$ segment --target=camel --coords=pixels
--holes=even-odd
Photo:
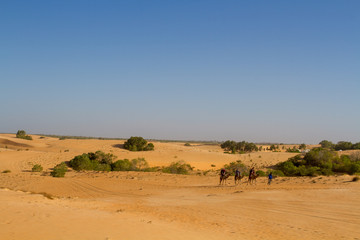
[[[235,181],[235,185],[239,184],[241,180],[244,176],[238,175],[239,176],[235,175],[234,179]]]
[[[223,182],[226,186],[226,179],[229,178],[230,174],[231,173],[225,173],[225,175],[220,175],[220,181],[219,185],[221,185]]]
[[[259,175],[255,173],[254,174],[249,176],[247,184],[250,184],[248,183],[252,184],[252,182],[255,182],[256,185],[256,178],[260,176]]]

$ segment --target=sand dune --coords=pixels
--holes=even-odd
[[[33,141],[21,140],[10,134],[0,134],[0,172],[8,168],[11,173],[0,173],[0,233],[1,239],[158,239],[217,239],[221,238],[242,239],[359,239],[360,209],[358,202],[360,195],[360,182],[353,182],[351,176],[276,178],[271,186],[266,185],[266,178],[259,178],[256,185],[246,185],[244,179],[240,185],[234,185],[232,178],[223,186],[218,186],[218,175],[174,175],[152,172],[148,173],[136,172],[68,172],[64,178],[52,178],[46,173],[57,163],[70,160],[75,155],[98,150],[115,154],[119,159],[128,158],[144,157],[152,166],[165,165],[173,161],[184,160],[199,169],[216,169],[232,161],[240,160],[249,165],[255,164],[260,167],[270,166],[286,159],[295,154],[266,152],[241,155],[224,154],[220,146],[206,145],[198,145],[187,147],[182,143],[155,143],[155,151],[141,153],[129,152],[119,147],[124,141],[106,140],[60,140],[35,136]],[[42,164],[45,173],[31,173],[31,166],[36,163]],[[7,148],[2,143],[9,141],[16,143]],[[27,144],[26,149],[16,144]]]

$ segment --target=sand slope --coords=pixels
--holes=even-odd
[[[183,143],[154,143],[156,151],[147,153],[132,153],[118,147],[121,141],[99,140],[61,140],[33,136],[33,141],[20,140],[9,134],[1,134],[0,140],[7,140],[16,143],[6,148],[0,145],[0,172],[8,168],[11,173],[0,173],[0,239],[170,239],[217,239],[221,238],[242,239],[360,239],[360,206],[358,202],[360,195],[360,182],[352,182],[352,176],[281,178],[275,179],[272,185],[268,186],[265,178],[259,178],[256,185],[246,185],[245,181],[235,187],[231,178],[224,186],[218,186],[218,176],[174,175],[160,173],[118,172],[101,173],[93,172],[68,172],[64,178],[51,178],[46,172],[57,163],[70,160],[73,156],[86,152],[100,150],[116,154],[120,159],[125,158],[145,157],[151,165],[165,165],[173,161],[183,159],[200,169],[211,169],[211,164],[215,164],[217,169],[226,163],[240,159],[245,163],[266,166],[285,160],[293,154],[283,153],[257,153],[241,155],[224,154],[218,146],[200,146],[185,147]],[[45,173],[31,173],[31,168],[33,163],[40,163],[45,169]],[[16,144],[27,144],[25,148]]]

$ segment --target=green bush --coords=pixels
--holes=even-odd
[[[179,162],[174,162],[169,165],[168,167],[164,167],[162,170],[162,172],[166,173],[179,174],[189,174],[189,172],[193,170],[193,167],[189,164],[187,164],[183,161],[177,161]]]
[[[191,146],[191,144],[189,143],[185,143],[184,146]]]
[[[111,171],[112,169],[111,165],[116,158],[116,156],[112,154],[108,153],[107,154],[101,151],[94,152],[96,153],[91,152],[86,154],[86,153],[76,156],[71,160],[70,159],[69,165],[70,167],[77,171],[85,170],[104,171]]]
[[[267,176],[267,175],[264,171],[260,170],[256,171],[256,174],[261,177]]]
[[[32,169],[32,172],[39,172],[43,171],[43,167],[39,164],[35,164]]]
[[[237,160],[236,162],[232,162],[228,164],[224,165],[224,167],[227,171],[228,172],[232,174],[234,174],[236,170],[236,169],[240,169],[239,170],[243,176],[245,174],[249,171],[248,170],[247,166],[244,165],[241,161],[242,160]]]
[[[131,151],[150,151],[154,150],[154,145],[151,143],[148,144],[146,140],[141,137],[130,137],[124,144],[124,148]]]
[[[25,134],[27,133],[23,130],[18,130],[16,134],[16,138],[19,138],[28,140],[32,140],[32,137],[28,135]]]
[[[135,159],[132,159],[130,162],[128,159],[120,160],[117,161],[112,164],[111,163],[111,167],[112,171],[152,171],[149,167],[147,161],[143,158],[139,158]]]
[[[333,172],[353,174],[360,172],[360,154],[355,153],[349,156],[347,155],[342,155],[339,157],[337,153],[329,149],[319,148],[315,148],[310,151],[304,155],[297,155],[289,159],[285,162],[277,164],[276,167],[279,170],[283,171],[284,174],[288,176],[303,176],[332,175],[335,173]]]
[[[130,161],[127,159],[123,159],[125,160],[118,160],[111,165],[112,171],[130,171],[132,167],[131,165],[132,165]]]
[[[268,173],[272,172],[272,175],[275,177],[283,177],[286,175],[280,170],[272,170],[270,171],[268,171],[267,174],[270,174]]]
[[[56,177],[64,177],[66,172],[67,172],[67,167],[65,163],[66,162],[63,162],[59,164],[54,167],[52,172],[51,173],[50,172],[51,176]]]

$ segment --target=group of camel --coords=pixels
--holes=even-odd
[[[228,172],[223,175],[220,175],[220,181],[219,185],[225,184],[226,186],[226,180],[232,175]],[[249,175],[247,183],[247,184],[251,183],[249,184],[255,183],[256,185],[256,179],[259,175],[255,173],[250,175]],[[244,176],[239,175],[235,175],[234,179],[235,183],[235,185],[238,185],[243,177],[245,176],[243,175]]]

